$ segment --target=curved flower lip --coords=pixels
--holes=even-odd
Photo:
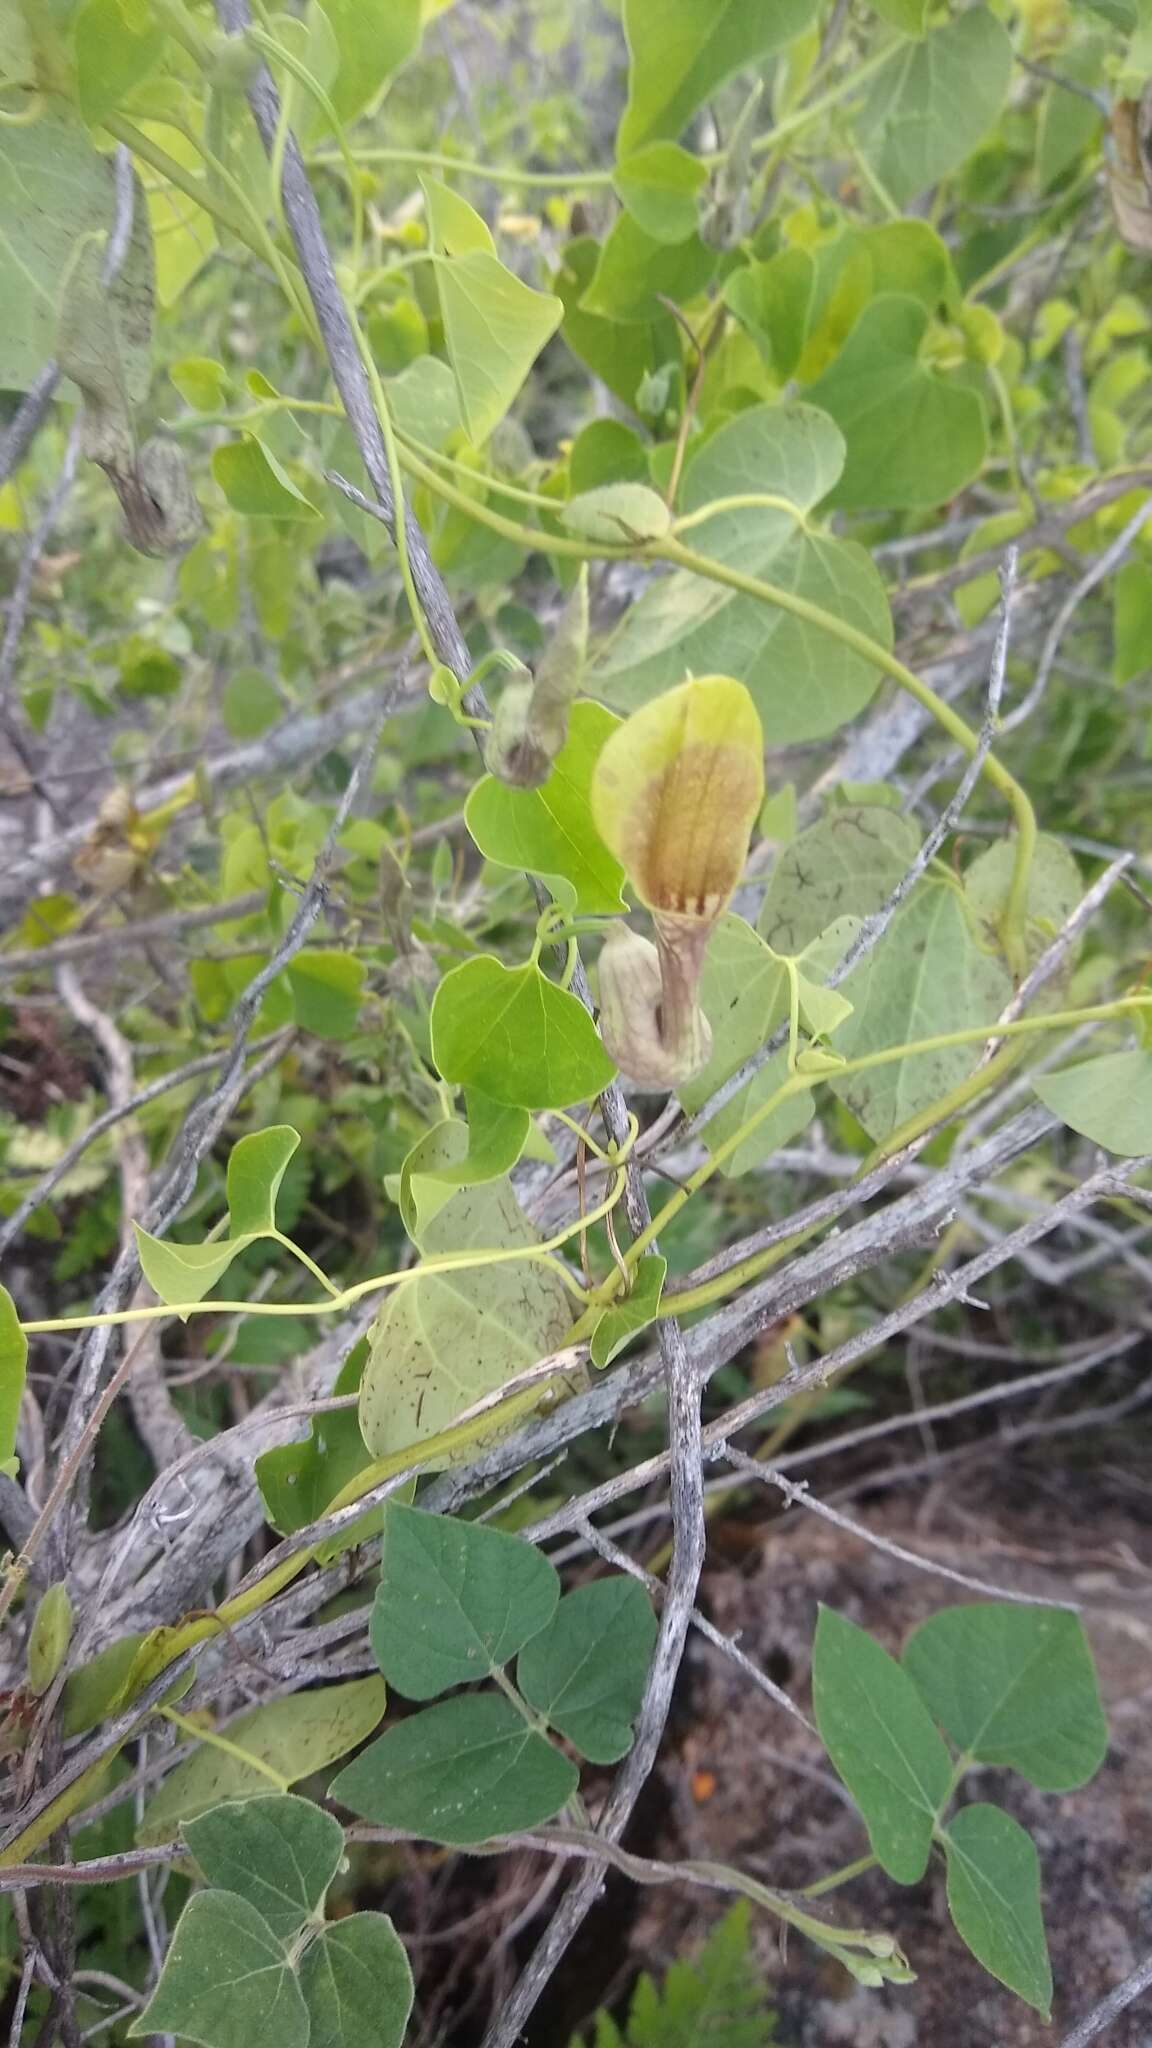
[[[712,925],[740,881],[751,835],[763,798],[763,736],[755,706],[745,686],[733,678],[714,676],[692,680],[665,693],[632,715],[608,740],[598,760],[591,791],[594,822],[607,845],[625,867],[640,900],[653,912]]]

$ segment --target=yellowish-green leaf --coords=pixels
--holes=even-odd
[[[490,230],[480,214],[459,194],[440,179],[425,174],[420,180],[425,196],[432,247],[439,253],[452,257],[480,249],[496,256],[496,245]]]
[[[248,517],[278,520],[316,520],[322,516],[320,511],[266,446],[250,434],[217,448],[212,457],[213,475],[232,508]]]
[[[560,299],[531,289],[487,250],[475,247],[459,257],[441,259],[436,266],[446,345],[457,383],[463,416],[472,442],[479,444],[485,441],[516,399],[538,354],[555,331],[564,313]]]
[[[143,1845],[167,1839],[185,1822],[226,1800],[242,1800],[269,1793],[270,1779],[260,1763],[292,1783],[331,1763],[362,1742],[377,1725],[385,1710],[386,1694],[383,1679],[373,1676],[295,1694],[256,1708],[229,1723],[224,1735],[227,1742],[258,1762],[232,1756],[206,1742],[172,1773],[147,1807],[138,1837]]]
[[[370,1355],[361,1386],[360,1419],[364,1439],[374,1456],[383,1457],[445,1429],[476,1402],[560,1347],[573,1319],[573,1305],[555,1269],[536,1260],[517,1260],[432,1273],[415,1272],[387,1297],[370,1335]],[[506,1180],[457,1192],[426,1228],[421,1247],[425,1257],[534,1246],[539,1241]],[[488,1434],[497,1435],[539,1405],[556,1399],[557,1383],[549,1382],[526,1390],[512,1401]],[[485,1440],[484,1424],[476,1423],[476,1441]]]
[[[14,1477],[17,1467],[15,1452],[16,1434],[26,1379],[28,1346],[14,1302],[6,1289],[0,1286],[0,1471]]]
[[[27,1657],[30,1690],[38,1697],[47,1692],[61,1666],[71,1638],[73,1622],[73,1606],[67,1587],[63,1582],[57,1582],[47,1588],[37,1607],[29,1637]]]

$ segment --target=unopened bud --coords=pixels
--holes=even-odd
[[[503,691],[485,742],[484,761],[489,772],[503,782],[519,788],[538,788],[548,779],[555,754],[563,743],[563,729],[555,748],[550,747],[548,734],[539,733],[532,716],[534,688],[530,681],[509,683]]]
[[[624,1073],[641,1087],[667,1092],[700,1071],[710,1056],[712,1034],[706,1018],[694,1000],[684,1003],[685,985],[674,988],[672,1004],[667,1001],[666,955],[649,941],[622,924],[611,930],[599,959],[600,1033],[606,1048]]]

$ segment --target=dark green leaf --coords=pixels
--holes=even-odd
[[[412,1978],[405,1951],[388,1916],[373,1912],[356,1913],[328,1925],[306,1949],[299,1965],[300,1987],[310,2019],[309,2048],[401,2048],[413,1999]]]
[[[517,1676],[524,1697],[591,1762],[612,1763],[624,1755],[632,1744],[634,1719],[640,1708],[657,1631],[656,1617],[644,1588],[634,1579],[622,1574],[590,1583],[564,1596],[549,1624],[520,1651]]]
[[[903,1668],[864,1630],[821,1605],[813,1654],[813,1695],[818,1727],[831,1761],[861,1810],[877,1860],[891,1877],[903,1884],[917,1883],[927,1866],[937,1816],[951,1785],[951,1758],[916,1688]]]
[[[575,1790],[579,1778],[574,1766],[541,1736],[531,1731],[511,1703],[500,1695],[466,1696],[433,1706],[388,1730],[332,1782],[328,1794],[372,1822],[401,1828],[450,1845],[469,1846],[496,1834],[534,1826],[556,1814]]]
[[[388,1681],[409,1699],[425,1701],[457,1684],[486,1678],[504,1665],[551,1620],[559,1598],[560,1580],[547,1558],[532,1545],[498,1529],[388,1503],[384,1515],[380,1582],[373,1606],[370,1635],[376,1660]]]
[[[679,303],[690,300],[706,288],[717,266],[717,253],[694,232],[674,245],[647,233],[629,213],[620,214],[600,250],[597,266],[582,303],[585,312],[618,323],[628,324],[653,320],[664,300]]]
[[[976,1804],[959,1810],[944,1833],[949,1908],[958,1933],[983,1967],[1048,2019],[1052,1995],[1052,1980],[1041,1907],[1039,1862],[1033,1840],[1015,1819],[994,1805]]]
[[[284,1949],[258,1911],[244,1899],[227,1892],[208,1890],[192,1896],[177,1926],[155,1994],[128,2031],[132,2037],[168,2031],[209,2048],[252,2048],[255,2042],[275,2041],[278,2048],[305,2048],[309,2038],[309,2015]]]
[[[1065,1791],[1086,1783],[1102,1764],[1109,1740],[1091,1652],[1079,1617],[1060,1609],[994,1602],[957,1605],[931,1617],[910,1635],[902,1660],[936,1718],[958,1747],[978,1762],[1014,1768],[1042,1790]]]
[[[182,1826],[182,1835],[209,1885],[239,1896],[260,1913],[278,1939],[288,1941],[307,1920],[315,1917],[343,1856],[344,1840],[339,1823],[312,1802],[290,1795],[274,1795],[221,1804]]]

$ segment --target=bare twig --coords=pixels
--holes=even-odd
[[[1148,498],[1077,582],[1062,603],[1044,641],[1033,682],[1024,698],[1003,720],[1001,730],[1006,733],[1013,731],[1032,715],[1044,695],[1066,631],[1081,603],[1123,560],[1137,537],[1152,515],[1152,498]]]
[[[1086,2048],[1104,2032],[1120,2014],[1152,1987],[1152,1956],[1144,1960],[1135,1970],[1085,2017],[1064,2040],[1061,2048]]]

